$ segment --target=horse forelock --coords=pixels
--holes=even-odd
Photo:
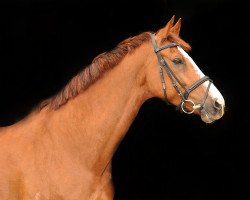
[[[106,52],[102,53],[95,57],[90,65],[86,67],[70,80],[66,86],[58,93],[52,97],[43,101],[39,104],[38,109],[40,110],[46,106],[50,106],[53,109],[57,109],[68,102],[71,99],[77,96],[81,92],[87,89],[91,85],[101,78],[103,74],[114,67],[119,64],[126,55],[133,52],[137,48],[147,41],[149,41],[151,37],[151,32],[145,32],[136,36],[128,38],[118,44],[113,50]]]

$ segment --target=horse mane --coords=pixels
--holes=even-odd
[[[103,74],[119,64],[126,55],[131,53],[140,46],[151,39],[151,32],[145,32],[136,36],[128,38],[121,42],[111,51],[102,53],[95,57],[90,65],[86,67],[70,80],[66,85],[61,91],[55,95],[41,102],[38,106],[38,111],[47,106],[55,110],[59,108],[66,103],[71,99],[75,97],[81,92],[87,89],[91,85],[101,78]],[[187,43],[178,36],[172,33],[170,33],[165,39],[176,42],[182,46],[186,50],[190,50],[189,44]]]

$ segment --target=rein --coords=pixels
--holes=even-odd
[[[212,81],[208,76],[205,76],[200,79],[194,83],[187,89],[185,88],[181,82],[176,76],[167,63],[163,57],[160,52],[161,51],[165,49],[180,46],[176,43],[172,43],[159,47],[157,46],[155,38],[155,34],[151,34],[152,43],[154,48],[154,52],[155,52],[159,63],[159,67],[162,85],[165,101],[169,104],[167,97],[166,84],[165,79],[163,73],[163,69],[165,70],[172,83],[173,86],[181,98],[181,102],[179,106],[177,106],[177,108],[181,108],[182,111],[187,114],[191,114],[196,110],[194,109],[200,108],[200,110],[202,110],[206,101],[208,94]],[[196,104],[191,100],[188,99],[190,93],[206,81],[209,81],[209,83],[205,93],[202,101],[200,104]],[[186,108],[186,103],[190,102],[192,105],[193,110],[189,111]],[[184,93],[182,93],[180,89],[177,84],[177,82],[184,91]]]

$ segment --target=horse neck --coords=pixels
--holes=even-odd
[[[109,71],[105,73],[103,77],[85,91],[54,112],[54,116],[50,123],[54,133],[57,133],[64,144],[64,148],[68,148],[76,157],[78,153],[82,160],[87,162],[87,164],[92,170],[93,168],[99,173],[101,173],[110,161],[119,143],[123,138],[132,123],[144,101],[149,98],[145,88],[145,75],[143,66],[144,64],[145,55],[148,49],[146,44],[140,47],[132,54],[127,55],[121,62],[121,63]]]

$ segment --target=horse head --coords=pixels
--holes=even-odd
[[[202,120],[207,123],[211,123],[221,118],[224,113],[225,102],[223,97],[210,78],[204,75],[203,73],[188,54],[191,49],[190,45],[183,40],[179,35],[181,27],[181,18],[174,25],[174,15],[164,28],[162,28],[154,34],[151,35],[151,47],[150,54],[146,56],[148,60],[146,70],[146,77],[149,90],[152,94],[154,96],[164,99],[169,103],[176,106],[182,111],[188,114],[194,113],[200,115]]]

